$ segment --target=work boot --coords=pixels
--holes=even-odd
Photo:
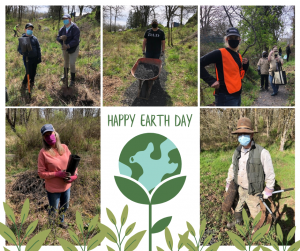
[[[62,80],[64,82],[66,78],[65,71],[65,70],[64,69],[64,74],[61,78],[61,82]],[[63,68],[66,69],[67,69],[67,75],[69,71],[69,68]]]
[[[72,73],[71,71],[71,82],[69,86],[70,87],[74,86],[75,84],[75,73]]]
[[[242,212],[235,212],[234,214],[235,218],[234,222],[229,223],[227,224],[227,228],[233,228],[236,224],[240,225],[244,225],[243,224]]]
[[[59,227],[63,229],[67,229],[68,228],[68,224],[64,222],[61,222],[59,225]]]

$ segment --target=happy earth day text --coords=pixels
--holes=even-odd
[[[176,126],[180,126],[189,127],[191,123],[192,118],[192,114],[175,115],[171,119],[170,115],[154,115],[142,114],[140,117],[140,125],[143,126],[157,127],[158,126],[166,126],[166,127],[170,126],[171,121]],[[132,114],[117,114],[113,115],[108,115],[108,126],[116,127],[125,126],[130,126],[132,127],[135,121],[136,115],[136,114],[130,115]]]

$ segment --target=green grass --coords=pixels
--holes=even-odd
[[[230,213],[226,213],[221,210],[225,188],[228,170],[231,164],[234,148],[227,150],[211,150],[201,152],[200,167],[200,185],[201,215],[201,220],[206,219],[208,229],[212,230],[214,234],[218,237],[218,241],[222,241],[222,245],[232,245],[227,233],[226,232],[226,223],[233,221],[233,215]],[[283,152],[278,152],[278,144],[265,148],[270,152],[276,177],[276,185],[275,190],[279,190],[279,186],[282,188],[289,188],[295,186],[295,156],[294,145],[291,146]],[[295,191],[283,193],[279,202],[280,207],[279,211],[281,212],[284,207],[290,211],[295,213]],[[291,213],[282,215],[279,223],[287,234],[294,225],[294,220],[293,215]],[[269,233],[269,234],[260,241],[263,245],[269,245],[268,237],[275,238],[275,230],[273,225]],[[236,230],[230,230],[239,235],[240,235]],[[274,201],[278,203],[275,196],[273,196]]]
[[[197,39],[192,39],[184,44],[180,44],[180,41],[196,31],[198,25],[187,25],[173,30],[173,47],[168,46],[167,33],[167,28],[159,27],[164,30],[166,37],[166,47],[165,51],[166,55],[165,64],[165,68],[168,73],[166,85],[166,90],[171,99],[167,101],[167,105],[186,106],[196,106],[198,98],[197,93],[197,66],[198,62],[197,55],[198,50],[197,43]],[[142,48],[143,38],[146,28],[140,28],[133,30],[128,30],[124,32],[111,33],[106,31],[103,32],[103,73],[104,77],[118,77],[123,83],[122,91],[119,87],[115,95],[119,95],[118,99],[113,94],[114,100],[112,98],[104,99],[104,105],[121,105],[120,101],[123,99],[124,92],[136,79],[131,75],[130,70],[139,57],[143,57],[142,52]]]

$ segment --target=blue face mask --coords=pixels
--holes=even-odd
[[[28,29],[27,28],[26,33],[29,37],[30,36],[33,34],[33,31]]]
[[[69,20],[67,19],[65,20],[63,20],[64,25],[68,25],[69,24]]]
[[[251,140],[250,135],[240,135],[239,137],[238,135],[238,140],[241,145],[243,146],[247,146],[250,142]]]

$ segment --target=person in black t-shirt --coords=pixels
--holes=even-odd
[[[159,59],[159,57],[164,55],[165,45],[165,36],[164,32],[160,29],[158,27],[158,23],[156,19],[153,19],[152,24],[152,28],[147,30],[145,33],[144,37],[143,46],[143,55],[147,58],[155,58]]]

